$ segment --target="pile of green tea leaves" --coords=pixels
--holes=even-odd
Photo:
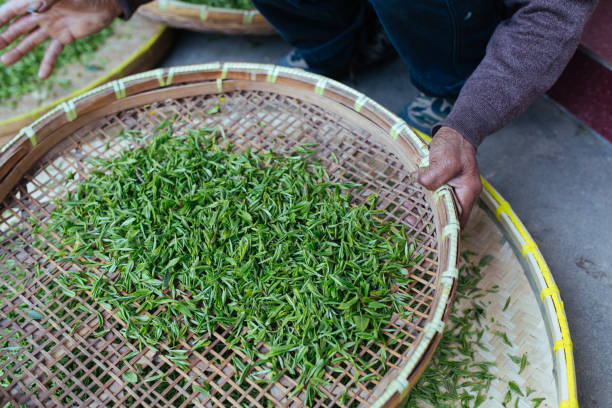
[[[52,229],[63,238],[57,258],[85,266],[84,270],[72,272],[63,283],[75,291],[87,291],[96,301],[117,310],[117,314],[126,324],[126,336],[150,347],[174,347],[191,332],[205,341],[219,324],[233,329],[226,341],[258,365],[266,363],[265,377],[274,379],[284,371],[299,378],[297,391],[306,386],[308,399],[315,385],[324,384],[323,373],[329,365],[346,361],[362,372],[367,369],[356,353],[362,345],[387,342],[383,329],[394,313],[405,314],[403,306],[411,300],[396,288],[410,283],[408,268],[421,258],[413,253],[415,244],[408,242],[403,227],[380,221],[381,212],[375,209],[376,196],[370,196],[364,206],[351,204],[351,191],[360,188],[357,184],[333,182],[305,144],[293,152],[234,151],[233,146],[209,129],[190,130],[177,135],[166,122],[157,129],[150,144],[109,160],[91,160],[96,170],[52,212]],[[244,376],[253,367],[234,367]]]
[[[17,106],[19,97],[32,92],[50,92],[56,84],[64,88],[70,88],[71,84],[68,80],[60,81],[53,75],[46,80],[41,80],[38,76],[38,72],[48,41],[47,41],[27,54],[19,61],[11,66],[0,65],[0,105],[13,107]],[[100,69],[97,65],[88,64],[92,56],[113,32],[113,25],[101,31],[86,38],[80,39],[71,44],[65,46],[57,61],[56,70],[75,62],[82,62],[85,68]],[[0,52],[1,56],[19,43],[18,41]],[[0,0],[0,6],[7,1]],[[5,26],[0,32],[4,30]]]
[[[254,8],[250,0],[180,0],[192,4],[205,5],[212,7],[249,10]]]

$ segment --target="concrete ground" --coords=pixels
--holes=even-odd
[[[509,202],[538,244],[554,275],[564,301],[573,341],[581,406],[587,408],[608,408],[612,399],[612,388],[609,380],[612,371],[612,260],[612,146],[543,96],[510,125],[491,136],[480,147],[478,155],[481,172]],[[277,37],[261,38],[227,37],[181,32],[178,42],[162,65],[168,66],[217,61],[241,61],[274,63],[290,48]],[[384,68],[358,77],[351,85],[397,113],[416,91],[409,81],[407,68],[398,60]]]

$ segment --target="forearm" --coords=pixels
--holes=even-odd
[[[151,1],[152,0],[116,0],[118,4],[122,11],[121,17],[126,20],[129,19],[138,8],[138,7]]]
[[[596,5],[597,0],[560,0],[556,1],[538,0],[525,1],[507,0],[508,6],[518,8],[511,18],[502,22],[495,31],[488,44],[485,57],[463,87],[450,115],[434,127],[434,133],[442,126],[448,126],[457,130],[476,147],[480,144],[485,137],[503,127],[526,109],[536,97],[550,88],[558,78],[576,49],[585,23]]]

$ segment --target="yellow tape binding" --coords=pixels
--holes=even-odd
[[[575,399],[571,399],[569,401],[567,400],[560,401],[559,408],[578,408],[578,401]]]
[[[526,242],[526,244],[521,247],[521,252],[524,258],[527,258],[528,253],[532,253],[536,252],[538,248],[536,244],[533,240],[530,240]]]
[[[168,0],[158,0],[157,2],[159,10],[164,11],[166,11],[168,6],[169,2]]]
[[[218,92],[222,92],[223,91],[223,87],[222,82],[224,81],[220,78],[217,78],[216,81]]]
[[[208,6],[204,6],[206,5],[200,7],[200,18],[202,21],[206,21],[208,18]]]
[[[27,126],[22,129],[23,133],[28,136],[32,144],[32,146],[36,146],[38,143],[35,135],[35,131],[29,126]]]
[[[322,78],[320,79],[319,79],[315,86],[315,93],[321,95],[323,95],[328,82],[330,81],[326,78]]]
[[[560,349],[568,350],[572,350],[573,346],[571,339],[562,338],[564,339],[555,340],[553,351],[555,353]]]
[[[548,296],[559,295],[559,290],[556,284],[555,284],[551,287],[547,287],[542,289],[540,292],[541,301],[544,302],[546,297]]]
[[[401,121],[398,121],[392,126],[390,130],[390,134],[393,139],[397,139],[400,134],[410,128],[408,126],[405,122]]]
[[[65,102],[61,105],[63,110],[66,114],[68,121],[72,122],[73,121],[77,118],[76,108],[73,101],[71,100]]]
[[[356,112],[360,112],[363,106],[368,102],[369,98],[366,96],[362,94],[356,100],[354,105],[354,109]]]
[[[243,24],[251,24],[253,21],[256,11],[254,10],[249,10],[251,11],[247,11],[243,12]]]
[[[112,82],[113,89],[115,93],[117,99],[121,99],[126,97],[126,88],[124,83],[120,80],[117,80]]]
[[[270,68],[267,75],[266,81],[270,83],[274,83],[277,81],[278,77],[279,69],[281,67],[275,66],[274,66]]]
[[[501,218],[501,214],[506,213],[510,213],[512,210],[508,202],[504,200],[505,201],[501,201],[499,206],[495,209],[495,214],[496,218],[500,219]]]

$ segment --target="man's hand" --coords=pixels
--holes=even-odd
[[[46,51],[39,70],[39,77],[43,79],[48,78],[64,46],[82,38],[100,31],[111,24],[114,19],[122,13],[116,0],[10,0],[0,8],[0,27],[10,22],[6,30],[0,34],[0,51],[24,36],[18,45],[8,51],[0,58],[0,62],[6,65],[11,65],[18,61],[26,54],[49,38],[51,39]],[[28,8],[39,11],[37,13],[29,13]]]
[[[430,145],[429,167],[419,169],[418,176],[418,182],[428,189],[433,190],[446,183],[454,188],[462,210],[460,221],[462,228],[467,222],[473,205],[482,188],[476,157],[476,149],[457,131],[449,127],[441,127],[436,133]]]

